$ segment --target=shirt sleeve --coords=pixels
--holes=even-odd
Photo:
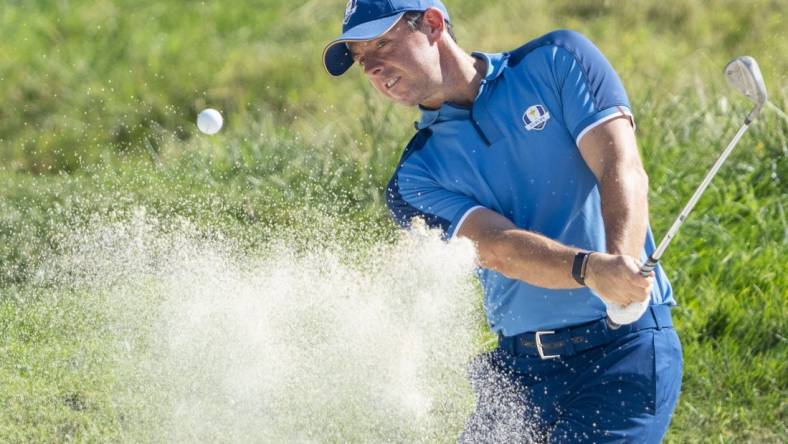
[[[553,64],[566,125],[576,143],[589,131],[607,120],[624,115],[628,117],[634,127],[634,122],[628,97],[620,78],[611,65],[595,45],[581,34],[571,31],[559,31],[554,35]]]
[[[402,228],[409,228],[414,218],[420,218],[431,228],[441,229],[443,239],[450,239],[454,237],[459,227],[468,215],[474,210],[482,207],[471,197],[445,189],[433,178],[425,162],[417,155],[412,155],[422,148],[428,136],[424,137],[424,133],[420,132],[409,145],[387,187],[386,194],[386,201],[392,217]]]

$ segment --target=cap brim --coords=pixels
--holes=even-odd
[[[401,12],[396,14],[361,24],[348,30],[335,40],[330,43],[325,47],[323,55],[325,68],[332,76],[339,76],[346,72],[354,63],[352,56],[346,42],[366,41],[375,39],[389,31],[398,22],[405,12]]]

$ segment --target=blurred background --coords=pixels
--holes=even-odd
[[[113,407],[105,367],[90,360],[103,354],[103,345],[84,341],[103,320],[87,312],[77,296],[56,312],[41,309],[61,293],[36,279],[62,245],[63,234],[89,226],[93,218],[142,207],[165,218],[186,218],[198,227],[220,231],[248,249],[269,242],[281,228],[313,227],[327,217],[321,236],[347,238],[348,249],[394,239],[396,230],[388,220],[382,198],[384,186],[411,134],[417,111],[393,106],[375,94],[357,69],[337,80],[323,71],[322,47],[340,32],[344,0],[151,1],[5,0],[0,12],[0,329],[0,398],[0,441],[105,441],[124,436],[123,410]],[[551,1],[446,0],[460,45],[469,51],[503,52],[559,27],[582,31],[603,51],[625,82],[638,124],[638,141],[650,180],[650,215],[656,237],[661,237],[752,106],[725,83],[721,68],[736,55],[751,55],[760,62],[771,102],[719,174],[663,260],[680,304],[675,313],[685,352],[685,387],[666,442],[784,442],[788,437],[786,403],[788,392],[788,282],[786,278],[788,149],[788,2],[781,0],[646,0]],[[194,124],[198,112],[208,106],[220,110],[226,125],[216,137],[201,135]],[[44,369],[70,358],[77,349],[92,363],[67,379],[49,375]],[[65,335],[62,323],[83,326]],[[48,343],[59,353],[38,353]]]

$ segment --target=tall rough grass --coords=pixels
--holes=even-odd
[[[349,249],[373,245],[377,239],[394,240],[394,228],[386,218],[381,191],[410,133],[415,111],[392,107],[374,94],[356,71],[339,80],[330,78],[321,68],[321,46],[336,34],[344,5],[340,0],[213,2],[11,0],[0,9],[0,253],[0,404],[0,438],[35,441],[112,440],[124,438],[124,412],[110,394],[118,376],[108,371],[111,351],[106,313],[85,302],[85,295],[37,285],[35,274],[61,246],[63,232],[90,224],[91,218],[143,207],[166,218],[185,218],[202,227],[218,230],[251,250],[269,241],[279,229],[325,223],[324,232],[333,233],[338,223],[357,229],[347,236]],[[770,107],[744,138],[663,259],[681,305],[674,312],[686,355],[683,393],[667,441],[672,442],[783,442],[788,439],[786,403],[788,392],[788,303],[785,253],[788,249],[787,186],[788,120]],[[774,107],[788,110],[788,42],[785,38],[787,4],[780,1],[509,1],[447,0],[461,44],[468,49],[503,51],[558,27],[578,29],[596,42],[624,78],[638,122],[638,141],[651,183],[650,214],[656,236],[664,233],[750,106],[726,85],[720,71],[731,57],[747,53],[759,59]],[[196,113],[206,105],[221,109],[228,125],[217,137],[199,136],[193,124]]]

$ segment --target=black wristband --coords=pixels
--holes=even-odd
[[[585,252],[581,251],[576,254],[574,258],[572,269],[572,275],[575,280],[582,286],[586,286],[585,281],[586,268],[588,257],[594,252]]]

